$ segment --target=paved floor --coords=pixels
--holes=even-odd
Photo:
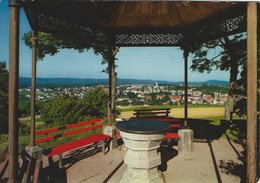
[[[217,140],[210,142],[194,142],[194,152],[190,154],[178,153],[176,145],[171,148],[163,147],[161,151],[163,164],[160,168],[163,172],[167,183],[235,183],[244,182],[245,168],[240,157],[243,150],[241,146],[232,142],[231,144],[225,136]],[[126,150],[123,148],[119,149],[115,149],[109,152],[105,155],[99,153],[79,161],[66,168],[66,181],[69,183],[100,183],[104,182],[111,183],[118,183],[122,175],[126,168],[126,166],[123,162],[123,158]]]

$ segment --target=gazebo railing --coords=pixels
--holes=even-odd
[[[0,155],[0,180],[2,179],[7,169],[9,161],[8,154],[8,145],[7,145],[4,150]]]

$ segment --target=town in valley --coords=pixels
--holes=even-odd
[[[145,106],[152,105],[162,105],[166,106],[171,105],[176,105],[181,106],[184,102],[184,87],[182,84],[176,85],[161,85],[156,82],[153,84],[140,84],[118,85],[116,88],[116,103],[118,107],[122,106],[141,105]],[[193,85],[188,87],[188,103],[192,105],[224,105],[227,99],[228,86],[197,85]],[[66,96],[81,98],[89,91],[97,87],[101,87],[108,94],[108,85],[98,85],[96,86],[90,86],[68,87],[45,87],[37,88],[36,93],[36,100],[39,102],[45,101],[53,99],[57,97]],[[20,100],[29,101],[31,96],[31,90],[29,86],[25,88],[19,88]]]

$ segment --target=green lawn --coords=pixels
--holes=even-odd
[[[173,108],[182,108],[185,106],[181,105],[180,106],[176,105],[171,105],[167,106],[157,105],[153,105],[151,106],[124,106],[118,107],[119,111],[121,112],[137,110],[144,109],[158,109],[171,108],[175,109]],[[188,108],[206,108],[204,107],[211,108],[218,107],[222,108],[224,106],[214,105],[194,105],[190,104],[189,103]]]

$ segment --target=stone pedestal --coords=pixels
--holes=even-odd
[[[120,133],[126,146],[128,149],[125,156],[124,161],[127,166],[127,170],[123,175],[119,183],[164,183],[162,178],[162,174],[157,168],[161,163],[161,157],[157,150],[159,148],[160,144],[163,139],[165,135],[163,134],[136,134],[124,132],[120,131]]]
[[[179,154],[181,152],[186,152],[188,153],[193,152],[194,135],[193,130],[189,129],[180,129],[179,131],[178,129],[178,134],[179,138],[178,143],[178,150]]]
[[[103,132],[104,130],[104,134],[111,136],[112,140],[109,145],[110,148],[108,149],[114,149],[118,147],[116,136],[116,127],[112,126],[105,126]]]
[[[38,160],[38,159],[42,159],[43,155],[42,154],[42,148],[41,148],[38,146],[34,146],[30,147],[29,146],[25,147],[26,152],[32,157]]]

